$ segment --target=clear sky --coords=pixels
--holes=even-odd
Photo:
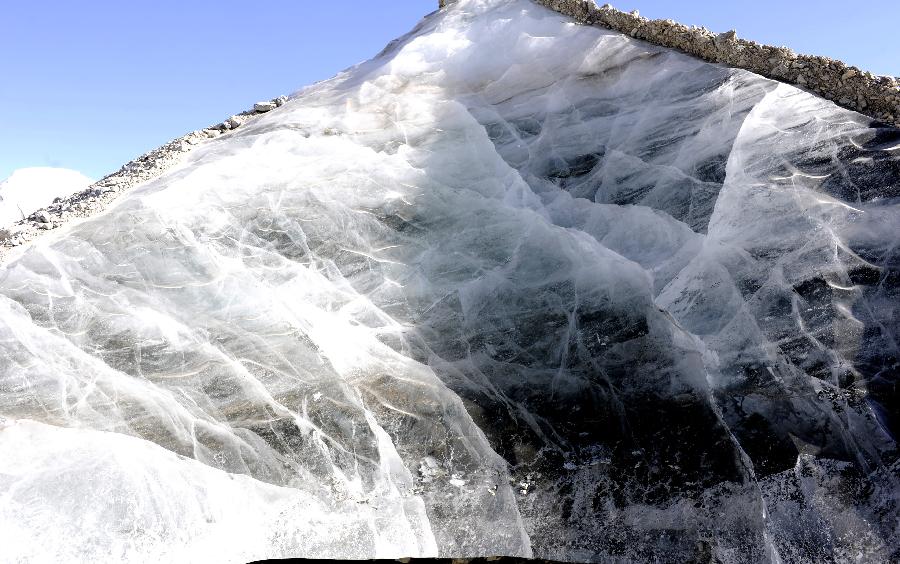
[[[0,0],[0,180],[16,169],[29,166],[58,166],[76,169],[96,178],[115,170],[130,159],[191,130],[210,125],[259,101],[294,91],[376,54],[387,42],[411,29],[422,16],[436,8],[437,0],[269,0],[265,2],[228,0],[31,0]],[[896,24],[900,21],[900,0],[869,0],[858,2],[778,0],[727,1],[623,0],[612,4],[623,10],[639,9],[648,18],[669,18],[719,31],[736,28],[740,37],[790,47],[799,52],[835,57],[878,74],[900,75],[900,43]]]

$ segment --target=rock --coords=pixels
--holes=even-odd
[[[231,117],[225,122],[229,127],[229,128],[234,129],[238,127],[243,124],[244,120],[241,116],[236,115]]]
[[[49,214],[44,210],[39,210],[33,214],[34,220],[42,224],[48,224],[51,222],[51,218]]]
[[[276,103],[271,101],[266,101],[264,102],[258,102],[254,104],[254,111],[261,113],[269,112],[277,107]]]
[[[851,68],[842,74],[841,79],[843,81],[853,77],[857,75],[858,73],[855,69]]]
[[[726,44],[732,43],[736,42],[737,38],[736,30],[729,30],[729,31],[721,33],[716,36],[715,41],[716,46],[720,47]]]
[[[275,105],[279,107],[285,104],[287,100],[286,96],[282,95],[274,99],[274,101]]]

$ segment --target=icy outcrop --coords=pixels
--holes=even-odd
[[[276,556],[339,557],[530,555],[576,561],[889,561],[898,555],[897,403],[900,134],[798,90],[743,71],[718,67],[608,31],[582,26],[527,0],[461,0],[430,17],[371,61],[306,90],[227,135],[202,144],[170,171],[122,197],[101,215],[47,235],[0,271],[0,536],[17,559],[168,560],[242,561]]]

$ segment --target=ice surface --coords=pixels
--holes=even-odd
[[[68,196],[89,186],[94,181],[79,172],[69,169],[45,167],[33,167],[15,170],[7,179],[0,181],[0,228],[6,227],[29,216],[33,212],[50,204],[55,198]]]
[[[47,236],[0,270],[0,528],[15,559],[104,561],[201,560],[204,550],[231,562],[278,556],[335,557],[530,555],[576,561],[889,561],[898,557],[897,379],[900,279],[896,228],[900,219],[900,134],[810,95],[742,71],[711,65],[601,29],[581,26],[526,0],[462,0],[424,21],[374,59],[295,95],[286,105],[193,152],[182,165],[128,194],[101,215]]]
[[[423,507],[406,506],[408,521],[383,519],[377,511],[403,512],[404,508],[380,504],[364,504],[348,499],[328,504],[300,488],[274,486],[240,474],[226,473],[148,442],[123,434],[80,429],[67,429],[30,421],[20,421],[4,427],[0,437],[0,471],[7,489],[0,510],[3,561],[51,561],[87,561],[246,562],[264,557],[294,553],[315,554],[321,557],[364,558],[375,554],[385,557],[434,551],[434,540],[423,526]]]

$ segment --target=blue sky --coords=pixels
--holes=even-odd
[[[349,0],[325,2],[306,0],[269,0],[265,3],[233,0],[89,0],[81,3],[64,0],[0,1],[0,180],[16,169],[29,166],[58,166],[76,169],[96,178],[113,171],[130,159],[188,131],[212,124],[261,100],[291,92],[376,54],[388,41],[410,30],[421,17],[436,8],[437,0]],[[831,56],[879,74],[900,75],[900,45],[895,24],[900,20],[900,1],[870,0],[863,2],[768,0],[713,2],[631,0],[612,3],[621,10],[639,9],[647,18],[670,18],[719,31],[736,28],[739,36],[767,43],[786,45],[799,52]]]

